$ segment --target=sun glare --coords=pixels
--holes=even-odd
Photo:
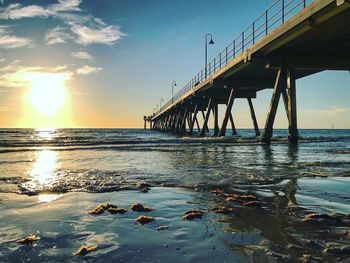
[[[49,73],[31,73],[28,77],[28,81],[30,82],[29,101],[32,106],[38,113],[46,115],[51,115],[57,113],[61,109],[65,102],[65,86],[66,76],[61,74]]]

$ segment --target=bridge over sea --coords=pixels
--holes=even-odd
[[[225,136],[228,122],[231,123],[232,133],[237,134],[231,110],[235,99],[247,99],[255,132],[263,142],[270,143],[273,133],[273,125],[280,98],[283,100],[288,122],[289,141],[294,144],[298,143],[297,113],[296,100],[296,80],[326,70],[350,70],[350,0],[278,0],[250,25],[197,74],[176,94],[157,111],[153,115],[144,117],[145,125],[149,121],[151,129],[179,133],[193,134],[195,127],[202,136],[209,132],[208,122],[212,114],[214,122],[214,136]],[[256,98],[258,92],[265,89],[272,89],[271,101],[264,128],[261,135],[256,118],[252,99]],[[224,116],[219,126],[218,104],[226,105]]]

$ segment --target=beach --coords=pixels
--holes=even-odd
[[[220,138],[191,136],[183,137],[136,129],[60,129],[54,130],[0,129],[0,262],[11,262],[205,262],[348,262],[350,254],[350,191],[350,130],[300,130],[300,142],[298,146],[289,145],[286,138],[286,130],[277,130],[271,145],[264,145],[252,136],[252,130],[237,130],[241,136]],[[128,210],[123,214],[115,214],[105,211],[97,216],[88,212],[102,204],[111,204]],[[150,212],[134,212],[130,207],[134,202],[152,207]],[[30,244],[17,244],[17,240],[32,234],[41,238]],[[83,255],[73,255],[82,245],[97,246],[95,250]],[[188,210],[200,210],[202,215],[192,220],[183,220]],[[152,217],[152,221],[146,224],[140,224],[135,221],[141,215]],[[217,207],[231,208],[219,213]]]

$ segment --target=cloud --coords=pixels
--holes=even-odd
[[[23,47],[27,46],[27,47],[32,45],[32,40],[28,38],[20,37],[13,35],[11,35],[12,32],[8,26],[0,26],[0,48],[4,48],[6,49]]]
[[[81,9],[79,7],[80,3],[81,5],[82,0],[58,0],[59,3],[54,5],[50,6],[50,9],[56,12],[60,12],[60,11],[64,12],[71,11],[81,11]]]
[[[50,16],[57,16],[61,12],[76,11],[80,11],[79,6],[82,0],[59,0],[57,4],[48,5],[47,7],[44,7],[37,5],[22,6],[22,5],[18,3],[14,4],[10,4],[7,8],[2,8],[0,16],[1,19],[7,19],[16,20],[26,18],[32,18],[37,17],[42,18],[46,18]]]
[[[71,39],[72,37],[70,34],[66,33],[62,27],[58,26],[55,28],[51,29],[47,32],[45,36],[47,46],[48,45],[52,45],[62,43],[66,43],[66,40]]]
[[[35,74],[56,74],[61,77],[68,80],[72,78],[73,72],[69,71],[66,66],[47,67],[33,66],[22,66],[20,60],[15,60],[8,65],[0,68],[0,86],[3,90],[4,88],[25,87],[30,83],[30,76],[33,76]]]
[[[328,108],[324,109],[307,109],[306,111],[311,113],[315,113],[319,115],[334,116],[338,116],[346,113],[350,113],[350,108],[341,107],[335,106],[329,106]]]
[[[0,16],[0,18],[5,19],[17,20],[18,19],[33,17],[41,17],[45,18],[53,14],[50,10],[37,5],[31,5],[23,7],[18,3],[14,4],[10,4],[6,9],[3,9],[3,11]]]
[[[78,51],[76,52],[72,52],[71,55],[74,59],[75,58],[83,60],[92,60],[94,59],[92,55],[85,51]]]
[[[83,45],[98,44],[103,44],[112,45],[124,35],[125,34],[120,31],[119,27],[113,26],[109,26],[102,28],[96,29],[92,29],[88,27],[79,25],[76,25],[71,28],[72,32],[76,34],[77,35],[76,42]]]
[[[77,69],[77,74],[80,75],[86,75],[100,72],[103,69],[100,67],[94,67],[86,66],[86,65],[82,67]]]
[[[71,32],[73,32],[76,43],[86,46],[92,44],[104,44],[111,45],[117,42],[125,34],[121,32],[119,27],[110,25],[109,26],[100,18],[96,18],[83,10],[79,7],[83,0],[58,0],[57,4],[52,4],[45,6],[33,5],[23,6],[21,3],[11,4],[5,8],[0,8],[0,19],[17,20],[27,18],[45,18],[52,17],[61,20],[66,25],[70,27]],[[47,45],[51,45],[60,43],[64,43],[69,39],[74,38],[64,30],[68,30],[58,26],[57,27],[47,32],[46,37]]]

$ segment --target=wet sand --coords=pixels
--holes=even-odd
[[[332,202],[325,204],[324,211],[312,209],[318,201],[304,196],[309,190],[323,184],[332,188],[331,184],[335,180],[304,178],[299,184],[304,190],[297,190],[290,196],[281,193],[277,195],[263,189],[254,192],[262,205],[249,207],[240,202],[227,201],[219,191],[205,192],[179,188],[153,187],[146,193],[135,191],[123,191],[107,193],[92,193],[76,192],[61,194],[42,194],[35,196],[30,196],[11,194],[0,194],[0,204],[2,212],[0,216],[0,257],[2,262],[36,262],[40,261],[57,262],[77,262],[82,260],[90,262],[242,262],[292,262],[307,259],[311,262],[333,261],[348,262],[350,238],[346,233],[350,225],[345,213],[335,215],[343,220],[312,222],[305,221],[305,217],[312,212],[329,214]],[[91,215],[87,212],[104,203],[110,203],[129,210],[123,214],[113,214],[106,212],[100,215]],[[204,217],[190,221],[183,220],[183,213],[192,209],[204,210]],[[29,234],[37,234],[41,239],[31,245],[19,245],[15,241]],[[136,202],[149,206],[154,210],[150,212],[135,212],[130,209],[130,205]],[[84,256],[72,255],[83,245],[97,246],[96,250]],[[225,205],[233,208],[233,212],[226,215],[218,214],[211,210],[218,205]],[[141,215],[151,216],[156,220],[144,225],[136,224],[135,219]],[[337,209],[344,210],[350,209],[348,204]],[[333,248],[344,249],[339,252]]]

